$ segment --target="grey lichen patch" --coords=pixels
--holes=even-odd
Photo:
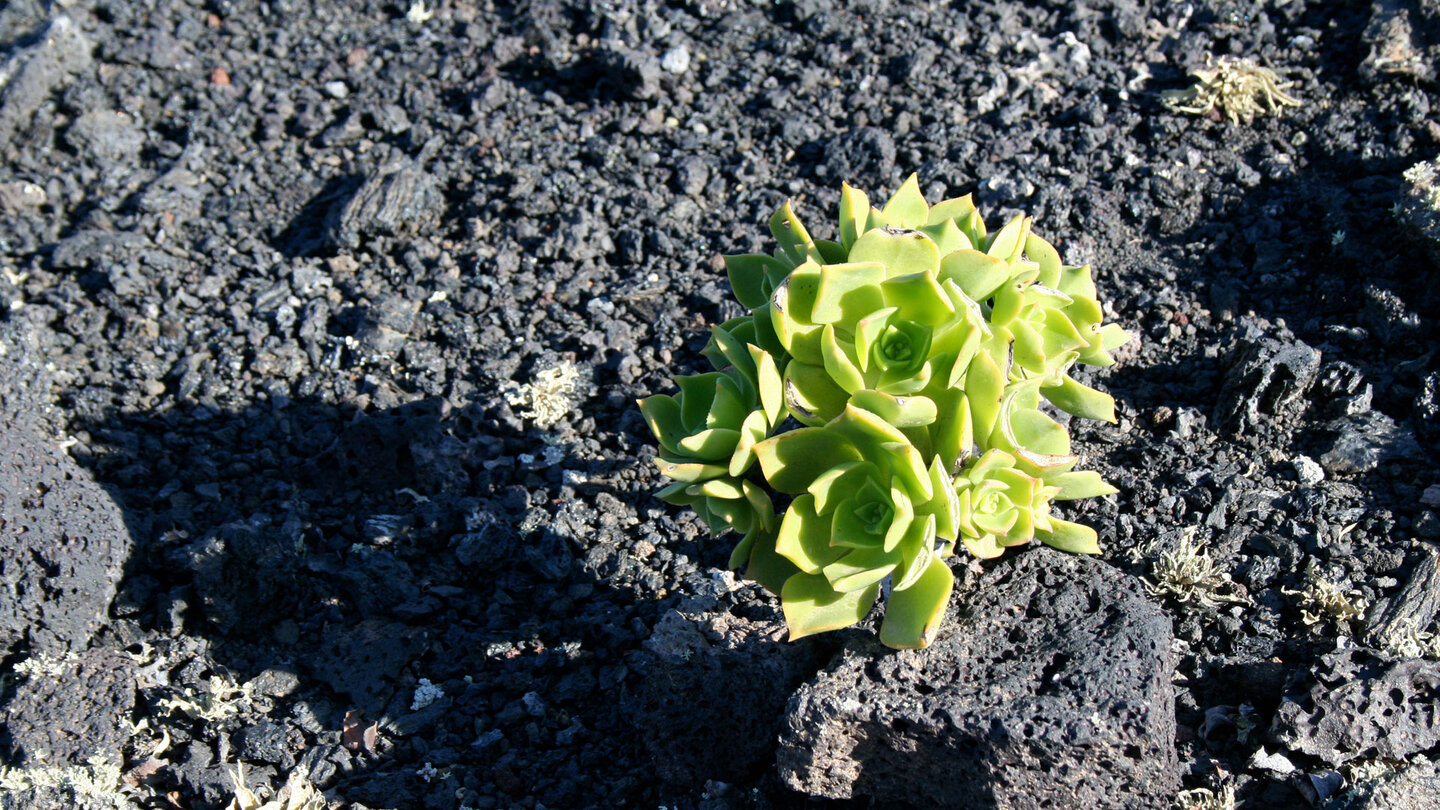
[[[1381,649],[1399,658],[1419,658],[1440,659],[1440,635],[1420,628],[1415,620],[1403,620],[1380,635]]]
[[[265,801],[246,786],[243,763],[239,763],[231,773],[235,794],[225,810],[324,810],[329,806],[323,794],[317,790],[301,770],[291,771],[286,783],[271,800]]]
[[[1206,788],[1197,788],[1183,791],[1176,795],[1174,804],[1175,810],[1234,810],[1236,801],[1233,787],[1225,786],[1217,791]]]
[[[1368,603],[1358,590],[1346,590],[1335,583],[1313,574],[1302,590],[1281,589],[1283,594],[1299,597],[1304,624],[1312,626],[1328,621],[1333,622],[1342,634],[1349,634],[1351,623],[1362,618]]]
[[[67,802],[69,806],[80,808],[113,808],[117,810],[127,810],[136,806],[121,790],[121,769],[105,755],[98,752],[82,766],[51,766],[20,769],[0,766],[0,792],[7,794],[38,792]]]
[[[506,394],[508,404],[527,407],[519,415],[523,418],[532,420],[541,429],[549,428],[563,419],[582,397],[589,383],[587,376],[574,364],[567,361],[562,361],[535,374],[533,381],[524,384]]]
[[[1207,67],[1190,72],[1198,81],[1189,89],[1166,91],[1162,94],[1162,103],[1175,111],[1204,116],[1217,111],[1235,123],[1252,121],[1256,115],[1277,112],[1284,107],[1300,107],[1302,102],[1284,92],[1295,83],[1281,80],[1274,71],[1246,58],[1223,56],[1217,59],[1207,56]]]
[[[1192,527],[1184,529],[1174,551],[1162,554],[1152,569],[1152,578],[1145,581],[1146,587],[1151,595],[1172,597],[1181,604],[1193,603],[1204,607],[1215,608],[1225,603],[1249,604],[1250,599],[1237,593],[1237,587],[1228,573],[1221,569],[1195,538],[1196,530]]]

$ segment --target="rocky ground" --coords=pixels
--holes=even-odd
[[[11,0],[0,11],[0,567],[4,807],[255,808],[280,790],[289,808],[769,808],[894,806],[1163,808],[1432,807],[1440,803],[1436,772],[1440,401],[1435,170],[1411,168],[1440,152],[1440,5],[1431,0],[979,3],[533,0],[504,6],[481,1]],[[1023,210],[1071,263],[1091,262],[1113,318],[1141,338],[1095,381],[1118,399],[1119,424],[1072,423],[1077,449],[1122,492],[1073,510],[1101,533],[1101,559],[1033,550],[981,565],[955,560],[960,589],[938,644],[925,652],[889,653],[864,629],[787,644],[774,599],[724,572],[731,539],[710,539],[692,515],[657,502],[653,442],[633,402],[699,367],[708,327],[735,313],[718,255],[768,249],[767,216],[788,197],[810,223],[832,221],[842,180],[883,198],[913,171],[932,200],[972,191],[992,226]],[[1222,56],[1251,58],[1281,77],[1256,110],[1165,99]]]

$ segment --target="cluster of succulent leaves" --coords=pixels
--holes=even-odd
[[[955,583],[945,560],[960,546],[977,558],[992,558],[1033,539],[1075,553],[1099,553],[1095,530],[1052,515],[1052,502],[1114,493],[1095,472],[1077,471],[1068,433],[1041,402],[1075,416],[1115,421],[1112,397],[1076,381],[1069,372],[1078,363],[1105,367],[1130,336],[1115,324],[1104,324],[1089,266],[1064,266],[1056,249],[1031,231],[1031,218],[1020,216],[990,234],[969,195],[928,205],[913,174],[882,208],[872,207],[864,192],[843,187],[837,241],[813,239],[787,202],[769,222],[779,248],[771,255],[726,256],[729,281],[746,314],[715,327],[704,354],[715,370],[677,378],[679,394],[650,396],[639,404],[659,443],[658,466],[672,481],[657,497],[695,510],[716,534],[732,530],[741,536],[729,563],[780,596],[791,639],[851,625],[863,619],[885,590],[881,642],[898,649],[929,645]]]

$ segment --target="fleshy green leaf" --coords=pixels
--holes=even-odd
[[[826,424],[842,412],[850,395],[835,383],[822,365],[814,365],[792,360],[784,371],[785,402],[788,410],[798,421],[810,426],[818,426]]]
[[[749,470],[756,460],[753,449],[755,444],[765,439],[769,433],[770,423],[763,411],[757,409],[749,415],[742,425],[732,454],[729,460],[728,472],[731,476],[739,477]]]
[[[681,439],[678,443],[683,453],[693,458],[716,462],[728,460],[740,439],[740,431],[726,428],[714,428],[700,431]]]
[[[842,185],[842,189],[839,216],[839,230],[842,244],[848,257],[855,241],[866,229],[870,208],[870,204],[867,195],[846,183]]]
[[[1072,471],[1046,477],[1046,484],[1059,488],[1059,492],[1053,496],[1055,500],[1071,500],[1116,494],[1119,490],[1103,480],[1099,473],[1092,471]]]
[[[930,430],[936,459],[947,469],[951,469],[962,455],[969,452],[974,442],[973,413],[965,391],[948,387],[932,398],[937,410],[936,419]]]
[[[817,478],[806,490],[814,499],[815,509],[821,513],[829,513],[835,510],[839,501],[854,498],[866,483],[879,480],[879,471],[877,466],[869,461],[858,461],[835,466]]]
[[[955,318],[955,309],[934,274],[928,272],[892,277],[882,283],[885,301],[897,303],[901,316],[905,319],[930,326],[940,326]]]
[[[991,238],[986,251],[988,255],[1001,259],[1012,264],[1019,256],[1025,244],[1025,239],[1029,232],[1031,223],[1031,218],[1021,215],[1015,217]]]
[[[878,549],[852,549],[840,559],[824,567],[821,572],[836,592],[851,592],[869,588],[877,584],[892,572],[898,566],[898,555]]]
[[[926,224],[929,213],[929,206],[918,186],[917,174],[912,173],[890,199],[883,209],[884,215],[894,224],[907,229],[916,229]]]
[[[937,247],[929,237],[919,231],[890,228],[879,228],[868,231],[857,239],[848,256],[851,262],[877,262],[885,266],[887,277],[926,272],[937,273],[940,266],[940,255]]]
[[[987,353],[981,352],[974,357],[967,373],[965,390],[972,413],[974,436],[981,438],[988,437],[992,432],[999,419],[1005,383],[1004,374]]]
[[[675,481],[690,483],[707,480],[727,474],[728,470],[726,465],[697,463],[692,460],[676,461],[658,457],[654,460],[661,473]]]
[[[757,444],[754,449],[765,477],[776,490],[792,494],[802,493],[820,475],[830,468],[847,462],[861,460],[860,454],[851,443],[837,440],[835,435],[822,428],[800,428],[768,439]]]
[[[782,251],[794,267],[810,259],[819,262],[821,258],[808,232],[795,214],[788,199],[771,219],[769,224],[772,234],[779,244]]]
[[[1075,298],[1093,300],[1097,298],[1097,292],[1093,279],[1092,267],[1088,264],[1076,267],[1068,266],[1062,267],[1058,280],[1046,285],[1055,287]]]
[[[717,352],[724,362],[721,369],[731,365],[753,384],[756,374],[755,360],[751,354],[751,346],[730,332],[720,327],[712,328],[711,342]]]
[[[1087,554],[1100,554],[1101,550],[1098,543],[1098,534],[1089,526],[1051,517],[1051,530],[1036,530],[1035,537],[1045,544],[1067,552]]]
[[[1023,281],[1013,279],[1001,285],[995,290],[989,321],[991,328],[997,330],[1010,324],[1021,312],[1025,304],[1025,295],[1027,284]]]
[[[843,321],[853,321],[885,305],[879,285],[886,277],[886,266],[877,262],[848,262],[824,267],[809,320],[818,324],[831,324]]]
[[[799,573],[787,579],[781,592],[782,604],[791,641],[818,633],[848,627],[862,620],[877,600],[879,584],[847,593],[837,592],[824,576]]]
[[[781,594],[783,588],[790,578],[799,574],[799,569],[790,561],[776,552],[774,536],[762,532],[753,544],[746,569],[746,576],[756,581],[772,593]]]
[[[681,411],[679,403],[671,396],[662,394],[648,397],[637,402],[647,424],[663,448],[672,453],[680,454],[678,442],[687,435],[681,420]]]
[[[1111,396],[1076,381],[1066,375],[1059,386],[1041,388],[1042,395],[1055,406],[1075,416],[1116,423],[1115,404]]]
[[[679,414],[681,423],[687,432],[693,432],[705,426],[711,413],[718,388],[725,376],[719,372],[710,372],[705,374],[680,376],[675,381],[682,392],[678,400],[680,407]]]
[[[816,247],[820,256],[820,262],[826,266],[847,262],[848,249],[841,244],[830,240],[815,240]]]
[[[850,359],[847,353],[837,340],[834,326],[827,324],[822,334],[822,342],[821,347],[825,370],[834,382],[847,392],[854,392],[864,388],[865,384],[864,378],[860,370]]]
[[[852,405],[847,405],[843,413],[828,425],[827,429],[847,438],[863,453],[874,453],[887,464],[892,473],[912,495],[927,501],[933,495],[923,462],[919,453],[904,434],[875,414]]]
[[[914,504],[903,488],[891,486],[890,500],[894,510],[891,519],[891,525],[885,535],[883,550],[888,553],[893,552],[898,548],[915,520],[915,513]]]
[[[888,423],[898,428],[920,427],[932,424],[937,420],[937,407],[935,401],[923,396],[910,396],[898,397],[885,393],[869,389],[857,391],[850,396],[849,404],[874,413]]]
[[[973,249],[973,246],[965,235],[953,221],[945,220],[935,225],[927,225],[918,229],[934,241],[941,256],[943,257],[955,251],[965,249]]]
[[[908,589],[892,591],[886,602],[886,611],[880,633],[881,642],[887,646],[898,649],[918,649],[926,647],[933,641],[942,619],[954,586],[954,577],[948,566],[933,556],[922,574]]]
[[[940,279],[953,281],[971,300],[984,301],[991,297],[999,287],[1010,279],[1013,269],[1009,263],[976,250],[962,249],[947,254],[941,261]]]
[[[816,297],[821,281],[821,268],[819,264],[807,263],[796,268],[781,286],[777,288],[770,300],[771,320],[777,337],[787,352],[798,359],[818,366],[821,362],[819,352],[820,326],[813,322],[812,313]]]
[[[767,302],[770,292],[765,289],[767,273],[783,273],[785,269],[778,260],[770,256],[757,254],[724,256],[729,281],[737,299],[746,309],[753,310]]]
[[[948,199],[936,204],[930,209],[926,224],[935,225],[951,220],[962,222],[976,211],[972,196],[968,194],[962,197]]]
[[[726,567],[733,570],[747,563],[761,530],[758,526],[745,534],[739,543],[733,548]]]
[[[777,426],[784,417],[784,381],[773,355],[751,344],[747,348],[756,367],[756,386],[761,405],[768,422],[767,429]]]
[[[822,568],[843,556],[849,550],[830,545],[831,521],[818,515],[815,510],[815,498],[807,493],[797,496],[785,513],[776,541],[776,552],[788,559],[803,572],[809,574],[819,574]]]
[[[1027,234],[1024,243],[1024,254],[1039,265],[1040,272],[1036,283],[1049,287],[1059,287],[1062,275],[1062,263],[1058,251],[1047,241],[1031,232]]]

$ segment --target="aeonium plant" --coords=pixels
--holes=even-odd
[[[864,193],[844,185],[835,240],[814,239],[787,202],[769,221],[778,248],[771,254],[726,256],[728,278],[746,314],[715,327],[704,353],[713,370],[677,378],[678,394],[650,396],[639,404],[660,445],[656,464],[674,482],[657,493],[663,500],[695,509],[714,533],[739,533],[730,562],[780,597],[791,640],[856,624],[883,601],[880,641],[897,649],[929,646],[955,584],[946,560],[960,548],[976,558],[992,558],[1034,540],[1074,553],[1099,553],[1097,532],[1054,514],[1054,502],[1115,493],[1095,472],[1077,470],[1068,432],[1052,413],[1114,422],[1114,400],[1070,376],[1076,365],[1107,366],[1130,335],[1104,320],[1090,266],[1068,266],[1022,215],[989,233],[969,195],[928,205],[913,174],[883,207],[873,207]]]

